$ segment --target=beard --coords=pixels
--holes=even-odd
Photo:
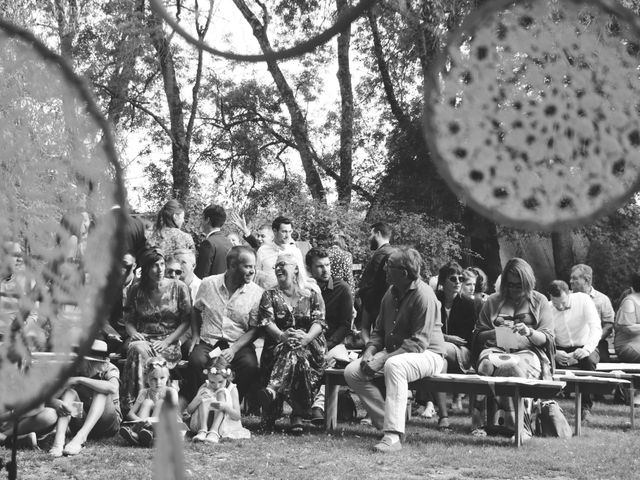
[[[379,245],[379,244],[377,240],[378,239],[372,238],[369,241],[369,247],[371,251],[374,251],[378,249]]]

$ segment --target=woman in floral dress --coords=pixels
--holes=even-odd
[[[183,206],[176,200],[169,200],[162,208],[158,214],[154,230],[149,240],[149,244],[159,248],[165,255],[172,255],[176,250],[187,249],[195,252],[195,246],[194,241],[190,234],[181,230],[185,220],[185,211]]]
[[[139,392],[144,386],[144,364],[150,358],[156,356],[164,357],[172,370],[181,359],[180,337],[190,327],[191,303],[189,289],[181,280],[164,278],[164,257],[161,251],[155,248],[149,248],[140,255],[140,260],[142,272],[140,281],[134,284],[129,290],[125,307],[124,318],[128,337],[127,344],[127,358],[124,370],[124,379],[122,393],[123,406],[126,411],[133,404]]]
[[[265,388],[259,393],[263,409],[263,426],[267,428],[273,427],[275,416],[274,406],[277,398],[287,401],[292,407],[290,432],[296,434],[303,433],[302,417],[311,405],[319,387],[326,366],[324,357],[326,348],[325,338],[323,333],[326,328],[323,299],[317,286],[307,282],[304,272],[300,272],[295,257],[287,252],[278,256],[275,267],[278,286],[263,293],[256,325],[265,331],[265,340],[261,360],[261,367]]]

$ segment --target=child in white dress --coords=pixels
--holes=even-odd
[[[151,446],[154,436],[152,425],[156,420],[166,396],[171,395],[175,405],[178,401],[178,392],[169,385],[170,374],[167,362],[163,357],[152,357],[146,361],[144,375],[147,388],[142,389],[126,417],[129,424],[121,427],[120,434],[129,444],[134,445]]]
[[[201,442],[218,443],[221,438],[236,439],[243,439],[250,438],[250,432],[242,426],[238,393],[236,385],[232,383],[233,375],[227,361],[220,357],[210,360],[210,366],[203,371],[207,376],[207,380],[199,389],[192,402],[188,405],[187,410],[192,415],[190,423],[190,429],[197,434],[193,438],[193,442]]]

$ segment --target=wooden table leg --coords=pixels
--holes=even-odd
[[[576,383],[574,388],[575,394],[575,436],[581,436],[581,426],[582,416],[581,403],[582,405],[581,398],[582,394],[581,393],[580,387],[578,383]]]
[[[521,396],[518,386],[517,388],[516,386],[513,399],[515,411],[515,442],[516,449],[522,445],[522,436],[524,428],[524,400]]]
[[[330,375],[326,375],[325,384],[325,426],[327,431],[333,431],[337,426],[337,416],[338,402],[339,384],[335,384],[333,383]]]
[[[635,428],[635,405],[634,401],[635,397],[635,390],[633,382],[633,378],[630,383],[629,390],[630,412],[630,424],[632,429]]]

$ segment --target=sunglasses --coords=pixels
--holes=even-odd
[[[523,286],[521,282],[506,282],[507,287],[513,289],[522,289]]]
[[[452,282],[453,283],[463,283],[465,279],[466,278],[462,275],[452,275],[448,277],[448,280]]]
[[[295,265],[292,263],[280,262],[275,264],[274,269],[279,268],[283,268],[287,265]]]
[[[129,273],[133,267],[133,264],[124,264],[123,263],[122,268],[126,273]]]
[[[183,271],[179,269],[167,269],[166,271],[166,275],[172,275],[174,274],[178,276],[182,275]]]

